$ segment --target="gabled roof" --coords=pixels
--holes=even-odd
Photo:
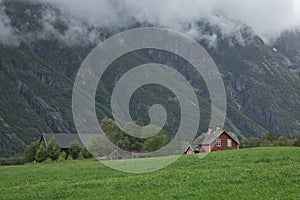
[[[108,158],[110,158],[114,156],[114,155],[118,155],[116,156],[121,157],[121,155],[119,151],[118,150],[114,150],[114,151],[110,153],[107,157]]]
[[[190,145],[186,148],[184,152],[187,152],[190,147],[194,150],[192,151],[199,152],[204,152],[203,148],[198,145],[192,144]]]
[[[201,135],[194,141],[192,145],[208,145],[215,141],[216,139],[220,137],[221,134],[226,133],[228,135],[235,141],[239,144],[239,140],[235,133],[229,132],[223,130],[221,131],[217,131],[211,134],[210,134],[207,132],[208,133],[204,133]]]
[[[78,141],[79,145],[82,146],[83,146],[83,144],[78,134],[47,134],[43,133],[42,136],[44,140],[46,147],[48,146],[50,140],[54,137],[55,137],[61,149],[62,148],[69,148],[70,144],[74,141]]]

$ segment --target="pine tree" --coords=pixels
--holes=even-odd
[[[25,152],[26,161],[30,162],[34,161],[34,160],[36,156],[36,151],[37,153],[39,146],[39,142],[37,141],[32,142],[26,149]]]
[[[49,158],[53,161],[54,161],[58,160],[60,152],[60,147],[55,137],[52,137],[50,141],[49,142],[47,149],[47,153]]]
[[[46,160],[47,158],[47,151],[44,145],[40,145],[40,146],[37,151],[36,154],[36,159],[38,162],[42,162]]]
[[[73,159],[77,159],[80,153],[81,149],[79,144],[77,140],[74,140],[70,145],[69,153]]]

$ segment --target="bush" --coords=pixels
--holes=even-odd
[[[65,151],[61,151],[61,153],[59,155],[58,161],[61,162],[61,161],[65,161],[67,159],[67,155]]]
[[[260,138],[255,138],[251,137],[243,140],[242,143],[241,147],[243,148],[252,147],[256,147],[260,146],[262,147],[279,146],[300,146],[300,137],[298,138],[291,138],[284,136],[282,136],[278,137],[272,134],[265,135],[265,134]]]
[[[75,160],[73,159],[72,156],[68,156],[66,160],[71,161]]]
[[[246,139],[245,138],[242,142],[242,143],[241,147],[244,148],[249,148],[256,147],[260,146],[260,142],[259,139],[251,137]]]
[[[37,161],[40,162],[42,162],[46,160],[47,158],[47,152],[45,147],[43,146],[45,145],[40,145],[40,147],[38,149],[36,153],[36,157],[35,155]]]
[[[73,141],[70,145],[69,153],[74,160],[77,159],[80,153],[81,149],[79,144],[77,140]]]
[[[162,131],[160,131],[160,132],[149,138],[144,142],[143,146],[143,150],[148,151],[154,151],[158,150],[163,147],[167,144],[168,144],[169,140],[168,136]]]
[[[31,162],[34,161],[37,151],[39,147],[39,142],[37,141],[35,141],[31,143],[25,150],[25,157],[27,162]]]
[[[88,150],[86,147],[83,147],[80,152],[80,156],[85,159],[88,159],[93,157],[93,156]]]
[[[27,158],[26,157],[16,156],[17,157],[5,158],[0,158],[0,165],[22,165],[26,163],[27,162],[28,162]]]
[[[51,158],[48,158],[44,161],[42,162],[45,164],[49,164],[53,162]]]
[[[277,139],[276,144],[278,146],[288,146],[288,138],[284,136],[281,136]]]
[[[297,137],[295,140],[293,145],[296,146],[300,147],[300,137]]]
[[[53,136],[49,142],[47,149],[47,154],[49,158],[53,161],[54,161],[58,160],[60,153],[60,148],[59,144],[58,144],[56,139]]]

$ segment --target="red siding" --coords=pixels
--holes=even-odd
[[[190,146],[187,151],[186,150],[185,154],[195,154],[194,150],[193,150]]]
[[[202,149],[203,148],[205,152],[210,152],[210,145],[202,145]]]
[[[215,140],[212,144],[213,149],[212,150],[212,151],[216,151],[228,149],[227,144],[227,139],[231,139],[232,141],[232,147],[230,148],[235,149],[239,148],[238,147],[238,143],[231,138],[228,134],[224,132],[225,133],[222,133],[218,139],[221,139],[221,147],[217,147],[216,142]]]

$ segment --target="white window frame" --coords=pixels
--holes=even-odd
[[[232,139],[227,139],[227,147],[231,148],[232,146]]]
[[[221,143],[221,139],[220,138],[216,140],[216,145],[217,147],[221,147],[222,146]]]

